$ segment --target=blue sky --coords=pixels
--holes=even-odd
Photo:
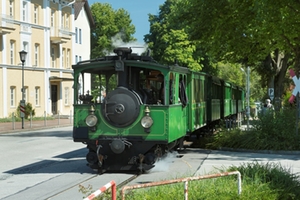
[[[129,12],[132,23],[135,27],[136,28],[136,32],[134,36],[138,41],[140,44],[144,44],[143,37],[144,39],[144,35],[149,33],[150,23],[149,25],[148,18],[148,14],[158,14],[159,10],[159,6],[163,4],[166,0],[88,0],[90,7],[93,3],[97,2],[104,3],[110,3],[114,10],[121,8],[122,8]]]

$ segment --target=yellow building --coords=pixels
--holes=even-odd
[[[73,95],[72,82],[73,77],[71,65],[81,60],[85,60],[90,59],[90,29],[94,24],[87,0],[2,0],[0,6],[0,46],[0,118],[9,117],[16,111],[23,94],[23,99],[27,102],[31,103],[35,110],[36,116],[53,115],[70,115],[72,112]],[[23,66],[18,53],[23,50],[27,52],[26,59]],[[25,87],[22,93],[22,86]]]

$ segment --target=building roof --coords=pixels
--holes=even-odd
[[[85,10],[88,18],[89,23],[91,28],[95,27],[95,23],[92,15],[90,7],[88,3],[88,0],[77,0],[74,4],[74,8],[75,20],[77,19],[79,14],[82,9],[83,6]]]

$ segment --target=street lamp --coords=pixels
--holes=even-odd
[[[21,63],[22,61],[22,90],[21,88],[22,96],[22,100],[20,102],[20,116],[22,119],[22,129],[24,129],[24,123],[25,111],[25,107],[24,92],[25,92],[24,87],[24,63],[26,59],[27,52],[23,50],[19,52]]]
[[[245,71],[242,67],[241,70],[245,73],[246,79],[246,96],[247,106],[246,110],[247,120],[247,130],[249,130],[249,125],[250,109],[250,68],[248,65],[247,70],[247,72],[245,72]]]

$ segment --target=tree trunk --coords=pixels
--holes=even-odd
[[[263,69],[269,73],[266,73],[262,71],[261,72],[262,77],[266,82],[266,86],[269,88],[274,88],[274,95],[273,104],[275,104],[275,108],[280,109],[282,96],[284,92],[284,84],[287,71],[288,67],[288,60],[290,56],[290,54],[286,54],[277,50],[270,54],[266,57],[266,58],[263,63]]]

